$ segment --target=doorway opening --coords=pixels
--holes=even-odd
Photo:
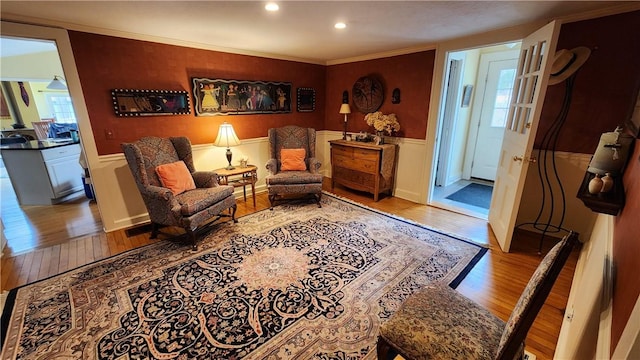
[[[97,206],[90,183],[86,162],[82,150],[74,151],[82,148],[72,136],[73,131],[77,131],[77,120],[71,97],[65,83],[51,88],[52,78],[64,79],[60,55],[55,41],[4,35],[0,39],[2,51],[2,108],[8,110],[0,115],[2,146],[0,157],[0,180],[2,248],[6,255],[12,256],[20,253],[64,243],[73,238],[103,231],[103,226]],[[11,152],[22,151],[4,148],[11,144],[3,140],[18,139],[29,148],[40,148],[46,143],[52,148],[64,149],[71,155],[62,157],[49,156],[36,164],[38,169],[47,169],[32,172],[39,175],[49,174],[51,190],[56,200],[49,199],[48,193],[24,175],[28,167],[23,163],[12,162],[13,176],[8,169]],[[47,129],[43,130],[38,126],[47,123]],[[23,195],[22,202],[17,194]],[[64,144],[75,142],[68,147]],[[42,180],[45,176],[36,176]]]
[[[487,219],[489,211],[502,141],[509,108],[521,43],[509,43],[453,52],[449,52],[446,59],[444,99],[438,122],[437,161],[435,181],[430,185],[431,205],[472,216]]]

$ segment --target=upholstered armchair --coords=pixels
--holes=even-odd
[[[319,160],[315,158],[316,152],[315,146],[316,140],[316,134],[315,129],[295,126],[287,126],[279,128],[272,128],[268,130],[270,157],[266,165],[269,174],[265,178],[270,204],[274,206],[276,200],[280,200],[287,195],[296,194],[310,194],[314,196],[319,208],[322,192],[323,175],[318,172],[321,165]]]
[[[555,245],[543,259],[525,288],[510,317],[506,323],[496,316],[451,288],[447,284],[435,283],[419,290],[408,298],[381,328],[378,340],[378,359],[387,359],[391,349],[407,360],[416,359],[498,359],[505,360],[522,359],[524,354],[524,341],[531,326],[572,250],[573,245],[577,240],[577,233],[572,232]]]
[[[187,137],[160,138],[156,137],[144,137],[135,142],[120,144],[150,217],[152,225],[151,238],[156,238],[160,225],[183,227],[192,242],[193,250],[197,249],[197,232],[222,217],[231,217],[235,223],[236,202],[232,186],[219,185],[216,173],[209,171],[195,171],[193,161],[191,143]],[[230,214],[222,213],[230,208]]]

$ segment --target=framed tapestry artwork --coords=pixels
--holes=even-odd
[[[171,115],[190,114],[190,101],[187,91],[159,90],[143,90],[121,89],[115,89],[111,91],[115,114],[119,116],[142,116],[165,115]]]
[[[297,112],[313,112],[315,109],[315,90],[312,88],[297,88]]]
[[[194,106],[196,116],[235,115],[248,114],[291,113],[291,83],[283,82],[274,82],[231,80],[200,78],[192,78]]]

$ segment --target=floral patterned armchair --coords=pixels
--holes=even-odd
[[[219,186],[216,173],[209,171],[195,171],[193,161],[191,144],[188,138],[182,137],[159,138],[155,137],[144,137],[135,142],[120,144],[149,214],[152,224],[151,238],[156,238],[158,233],[159,225],[183,227],[192,241],[193,250],[197,249],[196,231],[209,224],[212,218],[229,217],[235,222],[236,202],[233,192],[233,186]],[[183,160],[196,188],[187,190],[176,195],[168,188],[163,186],[156,169],[161,165],[174,163]],[[231,209],[230,215],[221,213],[227,209]]]
[[[270,157],[266,165],[269,174],[265,179],[268,191],[269,200],[272,208],[276,201],[284,197],[284,195],[297,194],[312,194],[315,198],[319,208],[321,207],[320,203],[322,192],[322,186],[323,176],[318,172],[321,165],[319,160],[315,158],[316,151],[315,147],[316,139],[316,133],[314,128],[304,128],[296,126],[286,126],[279,128],[272,128],[268,130]],[[305,149],[304,170],[283,170],[282,163],[282,149]]]
[[[549,293],[556,279],[570,254],[577,239],[577,233],[571,232],[555,245],[543,259],[525,288],[507,323],[443,283],[435,283],[419,290],[410,296],[381,328],[377,346],[379,359],[387,359],[391,349],[406,359],[498,359],[505,360],[522,359],[524,354],[524,343],[527,333]]]

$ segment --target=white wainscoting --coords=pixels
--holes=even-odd
[[[597,215],[584,205],[576,196],[591,158],[591,154],[556,152],[556,166],[564,188],[566,203],[566,213],[562,228],[574,230],[579,233],[581,239],[589,239]],[[539,213],[542,199],[542,189],[538,174],[537,164],[530,163],[517,220],[517,224],[533,222]],[[560,217],[558,205],[562,202],[558,187],[554,187],[554,201],[556,209],[552,223],[558,225]],[[547,166],[550,174],[553,174],[551,167],[551,156],[547,157]],[[545,211],[541,219],[546,223],[549,212]],[[547,191],[547,197],[546,210],[551,208]],[[567,233],[554,234],[561,238]],[[537,149],[534,149],[533,154],[537,155]],[[530,227],[523,227],[524,230]]]
[[[610,327],[606,326],[610,319],[610,304],[612,284],[611,259],[614,224],[614,216],[599,214],[590,237],[583,244],[576,267],[568,300],[566,311],[559,336],[554,358],[559,359],[587,359],[608,358],[609,351],[608,340],[610,336]],[[599,357],[603,354],[608,356]]]
[[[148,215],[123,154],[116,154],[100,156],[98,166],[91,169],[105,231],[112,231],[128,227],[148,221]],[[398,144],[398,155],[394,196],[415,202],[419,202],[420,180],[425,168],[426,141],[422,140],[388,137],[388,141]],[[264,179],[267,174],[265,166],[269,156],[268,137],[251,139],[243,139],[241,145],[232,148],[233,156],[232,164],[237,165],[242,156],[247,156],[250,164],[258,165],[258,182],[255,187],[257,193],[266,191]],[[209,145],[193,145],[194,164],[197,170],[211,170],[227,166],[224,148],[220,148]],[[342,139],[342,133],[335,131],[317,131],[316,156],[322,162],[321,173],[326,176],[331,177],[329,140]],[[238,187],[235,194],[239,199],[242,195],[242,189]]]

